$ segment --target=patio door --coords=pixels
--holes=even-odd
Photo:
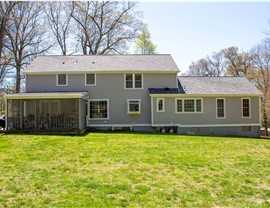
[[[42,117],[49,116],[49,100],[40,100],[40,114]]]

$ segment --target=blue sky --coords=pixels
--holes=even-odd
[[[182,72],[186,71],[189,67],[190,63],[225,48],[232,46],[236,46],[241,50],[248,50],[256,44],[266,37],[265,32],[270,29],[269,23],[270,17],[270,2],[214,2],[203,3],[193,2],[189,3],[179,2],[140,2],[139,9],[144,12],[144,16],[143,21],[148,24],[148,28],[151,34],[152,42],[157,45],[157,52],[164,54],[171,54]]]

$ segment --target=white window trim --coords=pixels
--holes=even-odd
[[[156,111],[159,112],[165,112],[165,99],[163,98],[157,98],[156,101]],[[159,110],[159,101],[162,100],[163,105],[163,109],[161,110]]]
[[[226,119],[226,102],[225,98],[216,98],[216,119]],[[224,102],[224,117],[218,117],[218,111],[217,100],[223,100]]]
[[[141,99],[127,99],[127,114],[141,114]],[[137,112],[130,112],[129,109],[129,102],[131,101],[138,101],[139,103],[139,111]]]
[[[96,73],[86,73],[85,76],[85,86],[96,86],[96,81],[97,83],[96,78]],[[95,82],[94,84],[87,84],[87,74],[94,74],[94,78]]]
[[[245,97],[241,98],[241,115],[243,119],[250,119],[251,117],[251,99],[248,97]],[[249,117],[243,116],[243,101],[244,99],[248,99],[249,101]]]
[[[68,74],[56,74],[56,86],[63,86],[68,86]],[[60,85],[58,83],[58,75],[66,75],[66,84],[64,85],[60,84]]]
[[[91,120],[109,120],[110,118],[110,110],[109,99],[89,99],[88,102],[88,110],[87,108],[88,114],[88,119]],[[107,101],[107,118],[90,118],[90,102],[93,101]]]
[[[175,98],[175,114],[203,114],[203,98]],[[182,102],[182,112],[178,112],[177,109],[177,100],[195,100],[195,112],[184,112],[184,102]],[[201,100],[201,111],[199,112],[197,112],[196,100]]]
[[[127,90],[143,90],[143,86],[144,88],[143,83],[143,73],[125,73],[124,76],[124,89]],[[140,74],[142,78],[142,87],[140,88],[135,88],[135,74]],[[132,74],[132,88],[126,88],[126,75],[128,74]]]

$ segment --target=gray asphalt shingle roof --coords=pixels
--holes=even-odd
[[[180,82],[180,91],[182,87],[186,94],[221,94],[219,95],[226,94],[256,94],[258,95],[262,93],[255,87],[256,86],[244,77],[205,77],[199,76],[201,77],[196,77],[180,76],[182,77],[177,77]]]
[[[25,73],[38,72],[43,72],[47,73],[54,72],[86,72],[90,71],[99,72],[108,71],[106,72],[123,71],[150,71],[179,72],[179,70],[171,55],[167,54],[163,55],[162,54],[158,55],[85,55],[63,56],[39,56],[33,60],[33,61],[24,71]]]

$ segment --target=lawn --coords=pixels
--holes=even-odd
[[[81,136],[0,135],[0,207],[151,207],[270,207],[270,140],[241,138],[203,137],[160,134],[112,133],[91,133]]]

